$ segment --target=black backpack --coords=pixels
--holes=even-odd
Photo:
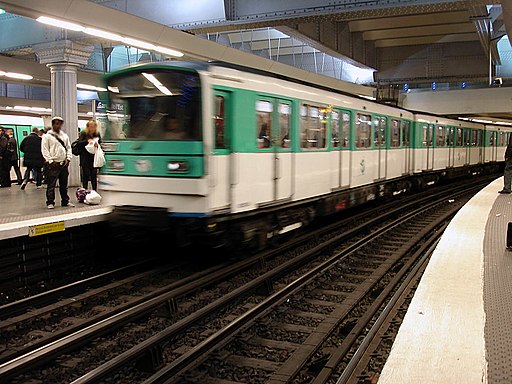
[[[71,144],[71,151],[73,155],[78,156],[80,155],[81,151],[81,150],[78,145],[78,139]]]

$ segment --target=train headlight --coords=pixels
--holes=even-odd
[[[169,161],[167,165],[167,170],[170,172],[184,172],[188,171],[189,167],[188,168],[188,163],[184,161]]]
[[[117,159],[112,159],[107,161],[107,170],[110,171],[115,172],[119,172],[124,171],[125,167],[125,164],[123,160]]]

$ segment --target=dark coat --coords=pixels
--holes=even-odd
[[[87,145],[90,139],[98,138],[101,144],[101,137],[98,131],[93,135],[89,135],[84,131],[80,133],[78,140],[78,147],[80,150],[80,166],[87,168],[93,168],[94,160],[94,154],[89,153],[85,148]]]
[[[27,167],[35,167],[39,168],[43,167],[44,163],[44,159],[42,155],[41,145],[42,139],[37,133],[31,133],[23,139],[20,145],[20,151],[24,152],[24,165]]]
[[[6,158],[6,157],[8,154],[7,150],[8,148],[9,136],[5,133],[0,135],[0,157],[6,160],[10,160],[10,158]]]
[[[19,159],[18,155],[17,146],[17,142],[13,135],[12,137],[9,138],[8,143],[8,151],[11,155],[11,161],[16,161]]]

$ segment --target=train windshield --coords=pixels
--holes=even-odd
[[[191,140],[201,140],[201,98],[200,79],[197,73],[181,71],[148,70],[140,72],[130,72],[111,78],[108,85],[109,99],[107,106],[108,128],[104,138],[114,140],[170,140],[174,141]]]

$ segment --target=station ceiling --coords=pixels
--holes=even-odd
[[[63,39],[74,40],[95,46],[97,57],[90,60],[90,66],[81,71],[86,79],[91,72],[109,70],[105,58],[115,54],[115,44],[105,39],[57,29],[51,30],[33,20],[47,9],[50,15],[71,15],[73,21],[86,23],[98,27],[112,26],[112,31],[119,33],[133,33],[148,41],[173,44],[184,52],[186,59],[208,58],[210,54],[216,59],[235,58],[260,68],[272,67],[276,71],[292,71],[278,65],[282,63],[314,73],[334,77],[354,83],[382,86],[388,85],[423,84],[426,88],[433,82],[449,84],[478,83],[485,85],[491,79],[502,77],[505,84],[512,79],[512,54],[507,33],[512,32],[511,1],[489,0],[304,0],[155,0],[68,0],[62,1],[0,0],[0,7],[15,10],[10,14],[0,15],[0,60],[21,60],[35,64],[35,47],[42,43]],[[226,50],[164,31],[157,26],[163,26],[227,46]],[[275,64],[239,57],[228,48],[249,52],[262,58],[273,60]],[[98,12],[98,5],[126,14],[126,20],[114,20],[108,11]],[[152,53],[139,55],[137,60],[152,60]],[[95,5],[94,14],[87,15],[88,4]],[[506,39],[508,48],[500,51],[499,46]],[[42,73],[38,79],[44,83],[48,80]],[[154,23],[148,27],[140,18]],[[197,56],[188,54],[201,51]],[[95,84],[91,77],[87,83]],[[311,75],[311,79],[323,81]],[[362,89],[353,88],[356,93]]]

